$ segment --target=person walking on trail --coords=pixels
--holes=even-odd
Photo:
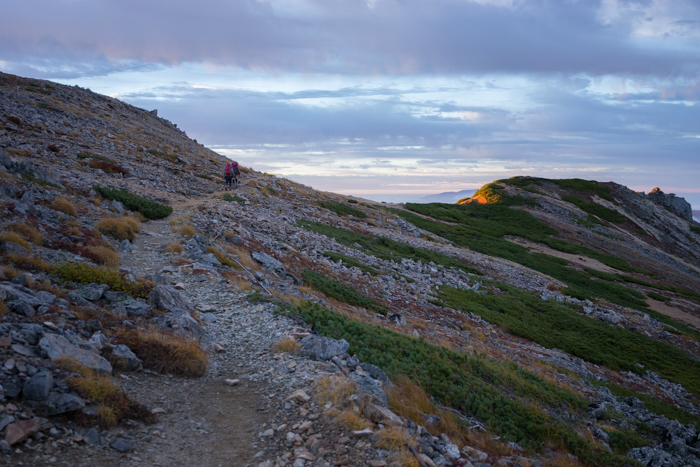
[[[225,179],[225,186],[228,188],[232,188],[233,172],[231,161],[226,164],[224,177]]]
[[[226,164],[225,171],[225,187],[230,188],[233,186],[238,184],[238,178],[240,174],[239,166],[236,161],[231,161]]]

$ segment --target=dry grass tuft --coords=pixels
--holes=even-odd
[[[346,410],[341,412],[335,416],[335,421],[343,426],[349,430],[361,430],[372,427],[372,424],[370,422],[361,417],[353,411]]]
[[[257,262],[252,258],[247,250],[239,248],[227,243],[225,245],[225,249],[228,254],[234,256],[241,265],[245,268],[249,270],[255,270],[259,267]]]
[[[27,241],[17,233],[13,232],[3,231],[5,232],[0,233],[0,243],[9,242],[16,243],[31,251],[31,247]]]
[[[11,263],[15,266],[21,269],[26,270],[48,272],[52,270],[52,267],[45,261],[40,257],[24,255],[9,255],[8,258]]]
[[[412,453],[407,449],[400,449],[396,454],[391,457],[392,465],[399,465],[403,467],[421,467],[420,463]]]
[[[16,222],[8,225],[7,229],[18,234],[33,244],[40,245],[43,241],[41,233],[36,230],[30,226],[23,223]]]
[[[118,267],[120,263],[119,257],[117,253],[111,249],[105,246],[92,246],[88,247],[88,251],[94,255],[99,258],[99,262],[103,265],[109,267]]]
[[[176,243],[172,243],[165,247],[163,251],[165,252],[172,253],[176,253],[178,254],[183,252],[184,250],[182,246],[180,244]]]
[[[321,405],[331,402],[336,407],[346,407],[349,403],[349,397],[357,393],[357,386],[355,382],[340,376],[323,378],[317,381],[316,388],[318,398]]]
[[[547,290],[551,291],[555,291],[559,289],[559,287],[554,283],[549,283],[546,287]]]
[[[74,205],[67,199],[63,197],[57,197],[50,205],[52,209],[62,212],[68,215],[75,216],[79,213],[78,212]]]
[[[208,252],[213,254],[221,264],[237,269],[241,269],[239,265],[227,257],[228,256],[216,248],[209,246],[207,250]]]
[[[97,222],[95,226],[101,233],[112,237],[118,240],[123,240],[127,239],[132,242],[135,238],[135,234],[141,231],[140,223],[136,218],[128,216],[124,216],[122,217],[112,217],[104,218]]]
[[[196,233],[196,231],[192,225],[186,224],[188,225],[184,225],[177,230],[180,235],[188,239],[193,237]]]
[[[101,375],[69,358],[57,359],[57,365],[66,370],[79,375],[67,379],[68,386],[78,392],[83,398],[88,399],[99,406],[97,417],[101,426],[105,428],[114,428],[123,418],[139,418],[148,422],[152,421],[152,416],[147,408],[133,401],[112,382],[109,376]]]
[[[433,435],[437,436],[442,433],[447,434],[453,442],[461,447],[469,437],[468,430],[458,422],[452,413],[437,408],[423,388],[416,384],[406,377],[398,377],[392,386],[386,390],[390,410],[399,415],[407,418],[422,426],[426,424],[421,414],[438,415],[441,420],[439,424],[426,427]]]
[[[204,376],[207,366],[207,354],[196,340],[161,332],[153,329],[149,329],[135,332],[131,331],[121,331],[116,338],[116,343],[125,344],[142,360],[144,367],[163,373],[192,377]]]
[[[282,338],[277,341],[272,345],[271,350],[275,352],[282,352],[296,354],[300,351],[301,346],[294,337],[288,336]]]
[[[4,316],[7,315],[8,311],[5,305],[4,306],[4,301],[0,299],[0,316]]]
[[[379,440],[377,444],[383,448],[395,451],[405,446],[407,439],[407,434],[402,427],[390,427],[378,432]]]

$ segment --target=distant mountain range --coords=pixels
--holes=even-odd
[[[695,221],[700,222],[700,210],[693,210],[692,213],[693,217]]]
[[[463,190],[455,192],[445,192],[437,194],[430,195],[420,198],[419,202],[424,203],[455,203],[461,199],[471,197],[477,190]]]

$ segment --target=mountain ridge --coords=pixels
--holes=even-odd
[[[243,167],[239,188],[225,192],[221,175],[225,158],[189,139],[176,125],[149,112],[87,90],[2,74],[0,78],[0,185],[3,323],[0,327],[3,396],[18,409],[1,406],[5,438],[20,429],[19,412],[38,424],[35,432],[48,437],[44,402],[31,399],[26,388],[39,382],[28,368],[48,368],[56,382],[70,381],[70,372],[51,361],[39,341],[65,338],[72,349],[89,348],[91,357],[109,359],[124,388],[174,426],[168,435],[186,444],[191,428],[185,421],[199,413],[216,429],[204,446],[190,446],[193,458],[216,464],[218,451],[261,465],[467,465],[471,463],[564,463],[622,465],[627,461],[697,463],[698,437],[689,424],[700,420],[698,371],[700,325],[700,228],[661,203],[614,183],[517,177],[488,183],[473,195],[485,203],[384,205],[328,193]],[[159,396],[167,376],[155,375],[166,361],[153,365],[147,346],[131,337],[138,329],[185,336],[206,355],[210,367],[195,380],[179,379],[181,409]],[[145,442],[135,436],[149,421],[125,417],[110,433],[98,436],[97,460],[87,460],[89,434],[70,420],[58,422],[85,447],[59,454],[77,464],[116,465],[116,440],[130,437],[141,454]],[[239,389],[247,405],[265,407],[269,417],[242,410],[245,428],[260,433],[259,438],[237,431],[235,440],[247,448],[237,454],[224,445],[224,420],[210,404],[196,405],[191,385],[215,398],[212,387],[229,394],[218,403],[228,404]],[[417,412],[406,411],[407,393],[393,392],[414,384],[434,399]],[[92,403],[83,392],[51,383],[45,396]],[[117,370],[114,348],[133,361],[155,373]],[[357,399],[329,395],[338,384]],[[410,440],[386,448],[390,436]],[[338,349],[331,359],[322,349]],[[12,452],[7,459],[29,459]],[[88,410],[76,409],[95,423]]]

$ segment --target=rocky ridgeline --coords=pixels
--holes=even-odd
[[[562,282],[518,264],[454,246],[370,202],[354,204],[365,216],[340,216],[316,203],[346,199],[245,168],[239,188],[221,197],[223,158],[186,137],[176,126],[152,113],[83,89],[0,74],[0,223],[2,258],[0,290],[4,313],[0,328],[0,448],[10,463],[85,465],[255,465],[259,466],[404,465],[546,465],[573,461],[550,449],[533,457],[516,444],[493,440],[470,445],[436,432],[436,415],[423,414],[418,422],[393,413],[386,398],[392,384],[381,370],[348,354],[348,343],[319,336],[305,323],[278,313],[278,306],[311,300],[363,321],[458,350],[509,360],[589,397],[588,430],[605,447],[609,436],[597,426],[610,414],[622,414],[618,428],[641,420],[659,433],[655,446],[636,448],[628,455],[646,465],[700,465],[696,429],[651,413],[639,399],[617,397],[588,380],[611,381],[650,392],[693,413],[700,413],[685,389],[650,372],[643,375],[610,370],[517,337],[473,314],[465,314],[433,304],[435,287],[445,285],[481,293],[501,293],[486,280],[495,278],[547,299],[576,304],[590,317],[673,344],[700,359],[698,342],[675,333],[645,313],[601,301],[578,300],[562,293]],[[540,200],[533,212],[595,246],[645,254],[683,281],[698,265],[672,256],[680,252],[698,256],[685,220],[667,216],[662,206],[621,187],[614,194],[652,238],[642,243],[632,232],[612,230],[605,225],[581,228],[585,213],[560,199],[557,187],[545,187],[546,196],[517,192]],[[482,272],[479,276],[426,259],[382,259],[302,227],[300,221],[344,228],[453,258]],[[206,353],[209,366],[192,378],[167,369],[135,341],[125,339],[147,329],[198,341]],[[106,219],[139,216],[138,209],[100,196],[94,188],[109,186],[170,205],[175,210],[166,220],[152,220],[121,236],[99,224]],[[386,316],[328,298],[303,284],[302,273],[312,266],[395,310]],[[76,382],[104,377],[129,397],[120,401],[130,409],[115,423],[104,423],[104,403]],[[92,281],[65,265],[95,265],[111,265],[119,274]],[[353,414],[360,425],[337,422],[341,413]],[[342,388],[343,398],[329,395],[328,387]],[[334,254],[365,265],[362,269],[342,259],[332,260]],[[623,235],[629,241],[599,244]],[[401,427],[403,440],[388,440]],[[479,420],[467,419],[478,432]]]

